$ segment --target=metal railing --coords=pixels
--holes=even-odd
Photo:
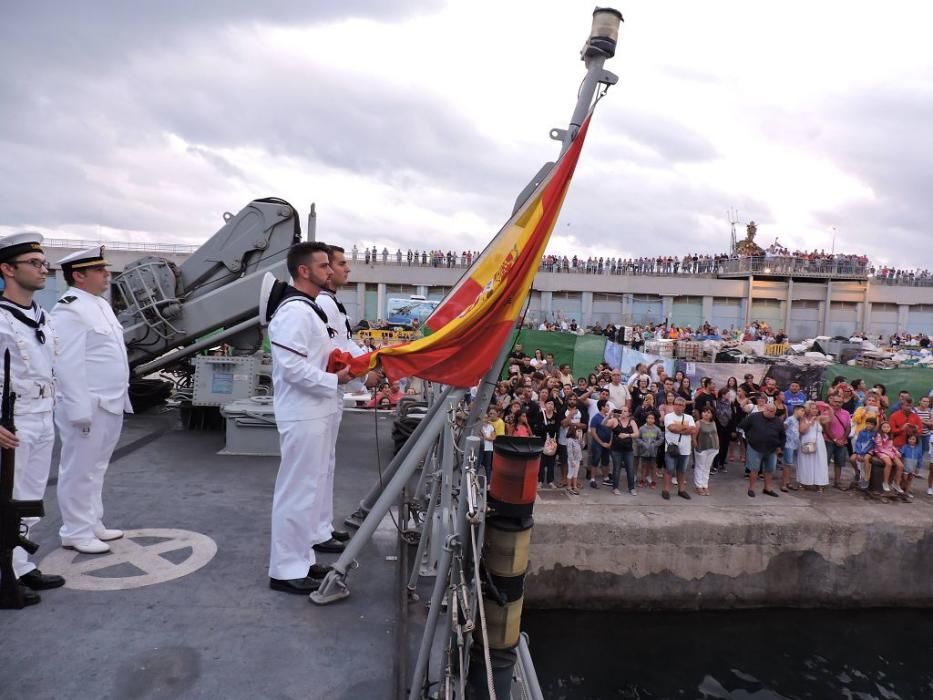
[[[130,242],[74,239],[46,238],[43,242],[43,246],[57,248],[65,248],[84,249],[103,244],[107,249],[145,252],[153,252],[189,255],[199,249],[200,245],[151,243],[147,242]]]
[[[896,286],[933,287],[933,276],[903,276],[893,277],[870,276],[871,284],[878,284]]]
[[[731,258],[720,262],[719,275],[753,274],[766,275],[788,275],[804,277],[830,278],[834,277],[868,279],[868,268],[866,264],[847,260],[812,260],[800,257],[784,256],[769,257],[765,256],[755,256],[752,257]]]

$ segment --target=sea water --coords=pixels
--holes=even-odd
[[[613,698],[724,698],[746,700],[779,700],[785,698],[839,698],[863,700],[933,699],[933,610],[837,610],[783,609],[716,612],[619,612],[525,611],[523,622],[544,696],[556,700],[575,700]]]

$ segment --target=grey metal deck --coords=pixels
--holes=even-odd
[[[352,597],[335,605],[317,608],[305,597],[270,591],[267,581],[270,506],[278,458],[217,456],[224,443],[221,433],[184,431],[176,427],[176,413],[127,416],[121,442],[106,480],[104,497],[108,525],[125,529],[168,528],[204,533],[217,543],[217,555],[204,567],[182,578],[130,590],[85,591],[66,588],[42,592],[42,604],[19,611],[0,611],[0,699],[84,698],[150,700],[169,698],[388,698],[394,695],[393,665],[401,641],[396,636],[397,544],[391,522],[383,526],[349,578]],[[352,510],[376,478],[373,414],[346,413],[338,446],[335,509],[337,523]],[[31,535],[41,545],[38,562],[59,547],[57,531],[61,521],[52,484],[45,497],[47,516]],[[378,416],[383,466],[391,459],[391,417]],[[113,568],[109,575],[132,575],[125,566]],[[175,564],[186,552],[163,555]],[[324,564],[335,556],[320,555]]]

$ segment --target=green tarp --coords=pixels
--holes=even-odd
[[[597,364],[603,361],[606,341],[605,336],[591,335],[580,336],[570,333],[527,330],[521,330],[512,334],[512,342],[521,344],[525,353],[530,356],[534,356],[534,349],[540,349],[544,353],[553,352],[556,365],[570,363],[574,377],[587,376],[592,372]]]
[[[919,397],[927,395],[933,387],[933,370],[917,367],[882,370],[843,365],[829,365],[824,370],[822,395],[825,397],[827,390],[836,376],[844,376],[848,382],[858,379],[863,379],[869,388],[874,385],[879,383],[884,385],[892,406],[896,404],[897,393],[901,391],[909,391],[916,401]]]

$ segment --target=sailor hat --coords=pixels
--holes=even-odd
[[[111,265],[104,257],[104,245],[99,245],[84,250],[73,253],[59,260],[57,264],[65,271],[78,270],[91,267],[106,266]]]
[[[37,232],[24,232],[14,234],[0,238],[0,262],[6,262],[24,253],[37,252],[42,253],[41,243],[43,239],[42,235]]]

